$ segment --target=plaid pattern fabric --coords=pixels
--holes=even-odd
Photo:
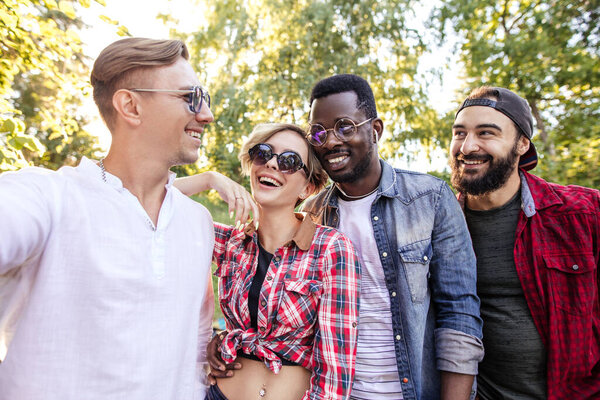
[[[213,258],[218,267],[215,273],[219,278],[219,299],[221,308],[225,317],[228,334],[223,340],[221,351],[223,359],[228,363],[234,360],[239,349],[248,354],[253,354],[263,359],[267,367],[277,374],[282,365],[278,354],[312,371],[311,386],[304,399],[345,399],[349,397],[354,375],[357,335],[360,265],[354,249],[350,241],[336,230],[315,224],[308,218],[304,218],[299,232],[293,240],[275,251],[260,293],[258,311],[258,330],[251,328],[250,316],[248,308],[248,294],[257,266],[259,252],[256,234],[250,226],[243,232],[235,230],[231,227],[215,223],[215,246]]]
[[[598,266],[600,262],[600,191],[577,186],[563,186],[550,183],[521,170],[523,207],[517,227],[514,253],[516,267],[530,311],[547,351],[547,387],[549,400],[578,399],[600,399],[600,311]]]

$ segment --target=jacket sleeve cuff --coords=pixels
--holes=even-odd
[[[484,349],[481,339],[471,335],[455,330],[447,328],[440,328],[435,331],[437,370],[470,375],[477,375],[478,371],[478,363],[483,359],[484,353]]]

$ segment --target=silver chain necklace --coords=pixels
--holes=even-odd
[[[335,185],[338,190],[343,194],[343,196],[349,199],[355,200],[364,198],[369,196],[377,191],[378,187],[375,187],[375,189],[368,193],[362,195],[354,196],[349,195],[345,193],[342,189],[339,184],[336,183]]]
[[[100,159],[99,164],[101,171],[102,181],[103,179],[104,183],[107,183],[106,172],[106,170],[103,163],[104,158],[102,159]],[[156,226],[155,228],[154,224],[147,214],[145,216],[148,224],[151,229],[151,230],[156,231]]]
[[[101,169],[101,173],[102,179],[104,182],[105,183],[107,183],[106,172],[103,162],[104,158],[103,158],[99,160],[99,165]]]

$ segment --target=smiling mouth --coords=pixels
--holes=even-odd
[[[186,130],[185,132],[187,135],[197,139],[201,139],[201,136],[202,138],[201,132],[194,131],[190,130]]]
[[[349,157],[345,155],[337,157],[328,160],[328,163],[331,164],[336,164],[341,162],[345,160],[345,159]]]
[[[487,162],[487,160],[460,160],[463,164],[470,165],[478,165],[483,164]]]
[[[268,186],[274,187],[278,187],[282,186],[282,184],[274,179],[269,177],[260,177],[259,180],[260,183],[265,185]]]

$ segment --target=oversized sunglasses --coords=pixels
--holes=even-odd
[[[179,90],[173,89],[128,89],[135,92],[153,92],[176,93],[187,94],[187,100],[189,108],[192,113],[199,113],[201,110],[204,101],[210,109],[211,103],[211,98],[209,94],[206,90],[199,86],[194,86],[189,89],[183,89]]]
[[[269,144],[261,143],[252,147],[248,152],[251,161],[257,165],[265,165],[271,158],[276,157],[277,159],[278,170],[283,173],[288,174],[294,173],[301,169],[303,169],[306,175],[309,175],[308,169],[302,161],[300,155],[293,151],[285,151],[279,154],[274,153],[273,149]]]
[[[307,136],[309,143],[315,146],[323,146],[327,140],[329,132],[333,131],[334,134],[340,141],[345,142],[349,140],[354,136],[358,129],[356,129],[374,118],[370,118],[357,124],[352,120],[348,118],[344,118],[337,120],[333,128],[327,129],[319,124],[312,124],[309,128]]]

